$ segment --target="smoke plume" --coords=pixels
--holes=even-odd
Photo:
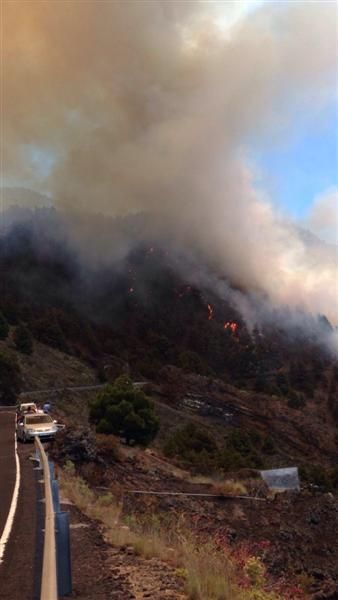
[[[338,273],[336,248],[310,240],[274,208],[272,202],[256,184],[257,174],[246,155],[252,139],[271,144],[286,138],[295,120],[315,120],[333,96],[335,87],[337,5],[326,3],[271,3],[228,28],[223,27],[232,4],[190,2],[167,0],[132,2],[47,2],[19,0],[3,3],[3,127],[5,184],[24,186],[50,195],[58,209],[76,217],[82,225],[76,236],[84,248],[96,246],[95,255],[109,255],[109,231],[99,232],[95,215],[116,216],[139,213],[156,214],[157,231],[172,237],[172,241],[200,250],[230,281],[269,298],[274,305],[299,306],[322,313],[338,323]],[[223,9],[222,27],[217,19]]]

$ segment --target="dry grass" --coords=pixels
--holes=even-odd
[[[248,493],[247,489],[243,483],[238,481],[233,480],[229,480],[214,482],[212,485],[213,492],[220,495],[224,496],[228,496],[247,495]]]
[[[231,600],[240,599],[233,583],[234,578],[231,569],[231,564],[221,552],[211,543],[198,547],[195,540],[189,539],[183,543],[183,564],[186,571],[186,588],[188,595],[191,600],[203,600],[207,599],[218,600]]]
[[[208,477],[204,476],[195,476],[188,479],[189,483],[196,485],[205,485],[210,487],[212,493],[225,496],[248,495],[248,491],[244,483],[242,482],[231,479],[227,480],[222,480]]]
[[[244,590],[237,586],[234,568],[229,557],[225,552],[212,543],[200,545],[197,540],[182,522],[170,523],[165,521],[155,514],[136,516],[122,517],[122,505],[109,493],[99,496],[92,491],[82,478],[75,475],[74,466],[70,463],[61,471],[60,478],[62,492],[70,500],[86,515],[101,522],[104,526],[106,540],[114,546],[133,546],[137,554],[145,558],[157,557],[176,566],[176,575],[184,579],[189,600],[281,600],[276,596],[267,594],[256,585]],[[222,488],[224,493],[229,493],[229,490],[244,493],[246,489],[236,482],[222,482],[228,486]]]

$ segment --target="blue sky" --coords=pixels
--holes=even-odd
[[[338,115],[336,106],[331,106],[326,112],[320,123],[300,123],[297,128],[297,122],[293,124],[295,128],[290,139],[281,141],[274,145],[251,146],[252,161],[257,165],[260,172],[260,185],[268,192],[271,199],[276,205],[294,217],[301,219],[305,217],[314,199],[330,188],[338,186],[337,151],[338,129]]]

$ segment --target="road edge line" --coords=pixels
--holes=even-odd
[[[17,442],[16,433],[14,433],[15,447],[14,445],[16,468],[16,477],[10,508],[4,528],[2,534],[0,538],[0,564],[2,563],[5,551],[6,545],[8,541],[12,528],[16,511],[19,493],[21,477],[20,462],[17,450]]]

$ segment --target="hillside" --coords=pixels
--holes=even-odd
[[[130,246],[124,258],[102,265],[85,265],[82,258],[62,238],[62,221],[57,217],[38,213],[36,221],[15,226],[0,238],[0,259],[2,293],[0,297],[0,312],[10,327],[10,337],[0,343],[15,351],[13,337],[19,324],[24,324],[33,340],[33,354],[17,353],[21,376],[20,390],[90,384],[114,379],[122,373],[129,373],[134,380],[146,380],[163,416],[161,426],[165,429],[180,421],[173,415],[182,413],[188,419],[213,429],[219,442],[234,429],[258,431],[258,463],[280,465],[291,460],[333,468],[336,463],[338,360],[324,341],[335,333],[325,316],[312,316],[286,310],[273,313],[261,300],[260,317],[252,325],[247,321],[229,293],[223,297],[214,285],[203,280],[197,286],[193,260],[177,247],[162,247],[143,242],[131,245],[131,235],[147,229],[142,219],[115,220],[110,223],[119,245]],[[232,293],[241,294],[242,303],[246,292],[232,289]],[[51,217],[54,228],[51,234]]]
[[[147,243],[131,248],[124,259],[108,266],[88,267],[56,237],[23,226],[0,238],[0,263],[2,275],[2,293],[0,299],[0,393],[10,386],[13,400],[22,392],[32,392],[30,397],[39,401],[44,397],[33,390],[58,389],[45,395],[52,400],[53,412],[67,427],[50,450],[63,471],[65,491],[90,521],[109,557],[109,565],[129,597],[143,598],[142,582],[147,581],[147,590],[162,585],[168,589],[168,597],[178,598],[190,584],[184,582],[190,572],[181,541],[182,535],[204,548],[211,544],[214,563],[221,570],[225,554],[233,566],[232,585],[258,588],[263,600],[294,598],[336,599],[338,544],[334,532],[337,511],[337,410],[338,360],[323,341],[334,332],[325,316],[308,316],[285,311],[275,315],[275,321],[269,312],[251,327],[229,295],[222,298],[213,285],[205,285],[188,275],[188,258],[175,251]],[[159,421],[159,430],[149,449],[128,447],[115,436],[94,434],[89,407],[98,390],[71,390],[75,386],[106,385],[123,373],[140,382],[151,401]],[[285,493],[273,500],[259,478],[259,469],[296,466],[300,467],[301,493]],[[242,565],[254,560],[265,576],[255,582],[248,574],[241,583]],[[224,499],[224,494],[252,496],[260,500]],[[114,537],[109,523],[119,518],[118,539]],[[150,551],[146,545],[149,535],[160,539]],[[141,496],[135,501],[132,490],[161,493]],[[169,523],[175,538],[163,540]],[[95,568],[87,548],[88,572]],[[174,544],[179,560],[167,553]],[[233,598],[253,598],[249,591]],[[213,494],[218,497],[189,496],[185,494]],[[232,288],[233,292],[245,297],[245,291]],[[148,576],[156,565],[156,578]],[[9,363],[14,380],[5,370]],[[141,558],[132,548],[140,546]]]

